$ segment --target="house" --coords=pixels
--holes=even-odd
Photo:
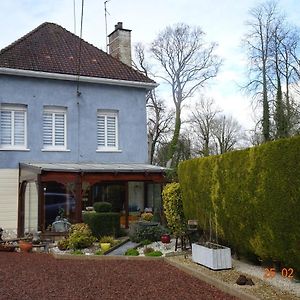
[[[137,71],[131,68],[130,30],[124,29],[120,21],[109,36],[109,55],[58,25],[51,23],[43,23],[35,29],[0,51],[0,227],[11,230],[18,230],[19,237],[26,231],[39,230],[47,232],[61,209],[72,223],[82,221],[82,211],[93,205],[97,201],[108,201],[112,203],[113,210],[121,213],[121,224],[127,228],[133,215],[149,207],[156,211],[160,211],[161,184],[164,180],[164,168],[147,164],[146,96],[147,92],[157,86],[155,82]]]

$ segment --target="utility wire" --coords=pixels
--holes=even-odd
[[[79,51],[78,56],[78,70],[77,75],[78,73],[77,84],[77,96],[80,96],[81,94],[79,90],[79,81],[81,69],[81,61],[82,43],[82,38],[83,24],[83,20],[84,4],[84,0],[82,0],[81,16],[80,31]]]
[[[107,14],[110,15],[108,11],[107,10],[107,5],[105,4],[111,0],[106,0],[105,2],[104,0],[104,5],[105,19],[105,23],[106,37],[105,42],[106,40],[106,51],[108,54],[108,37],[107,22]]]
[[[76,2],[75,4],[76,0],[73,0],[73,12],[74,26],[74,33],[76,36]]]

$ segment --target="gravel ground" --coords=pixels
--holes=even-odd
[[[282,278],[278,275],[271,279],[267,279],[263,277],[264,271],[263,267],[254,266],[237,260],[233,260],[233,269],[229,270],[214,271],[195,263],[191,259],[191,255],[184,259],[184,256],[174,256],[166,258],[174,262],[180,266],[181,265],[199,273],[218,280],[225,283],[229,286],[253,296],[257,298],[257,299],[292,300],[300,299],[300,283],[293,283],[288,279]],[[255,284],[254,286],[240,286],[235,283],[237,279],[242,274],[251,278]]]
[[[220,291],[214,287],[203,282],[196,278],[185,273],[161,260],[142,261],[128,260],[87,260],[81,259],[71,260],[61,259],[57,260],[48,254],[34,253],[9,253],[1,252],[0,257],[0,299],[7,300],[24,299],[70,299],[74,300],[85,299],[169,299],[237,299]]]

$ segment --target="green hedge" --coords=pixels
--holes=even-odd
[[[117,236],[119,236],[120,232],[120,214],[118,213],[111,212],[99,213],[92,211],[90,212],[84,212],[83,215],[83,222],[89,225],[90,229],[95,237],[99,238],[102,236],[112,235],[116,237]]]
[[[178,173],[182,191],[184,212],[187,219],[197,219],[201,228],[208,230],[210,213],[213,225],[213,231],[217,230],[219,237],[223,239],[242,254],[254,254],[263,259],[279,260],[287,267],[292,267],[300,271],[300,140],[300,136],[281,140],[244,150],[232,152],[219,156],[195,159],[183,162],[179,165]]]

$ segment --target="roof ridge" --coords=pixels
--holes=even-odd
[[[77,74],[73,59],[73,55],[77,57],[79,44],[82,43],[82,50],[87,52],[83,57],[87,59],[83,65],[84,67],[81,76],[98,77],[142,82],[155,83],[155,81],[144,74],[139,70],[122,62],[115,57],[80,37],[58,24],[49,22],[44,22],[37,27],[4,48],[0,52],[0,67],[54,73]],[[51,61],[48,54],[48,50],[52,51],[54,60]]]

